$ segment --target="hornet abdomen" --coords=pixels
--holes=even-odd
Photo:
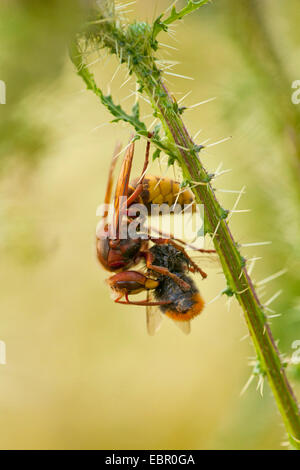
[[[157,176],[146,175],[142,183],[143,189],[137,202],[145,205],[149,209],[151,204],[167,204],[171,206],[175,203],[182,207],[185,205],[191,205],[195,200],[192,191],[188,188],[184,190],[180,187],[180,183],[169,178],[161,178]],[[129,197],[136,188],[139,180],[137,179],[132,181],[129,187]]]

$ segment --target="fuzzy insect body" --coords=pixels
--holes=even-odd
[[[190,286],[189,290],[184,290],[172,279],[166,276],[160,274],[156,275],[160,282],[154,291],[154,297],[156,301],[170,303],[161,304],[159,307],[162,313],[176,321],[189,321],[200,313],[204,307],[204,302],[197,287],[192,278],[184,273],[190,268],[190,260],[185,254],[169,244],[163,245],[154,245],[150,250],[154,257],[153,264],[166,268]]]
[[[162,313],[176,321],[189,321],[201,313],[204,307],[204,301],[199,292],[199,291],[191,277],[180,273],[174,273],[190,285],[190,290],[184,292],[171,278],[166,278],[161,281],[154,291],[154,297],[156,301],[170,301],[170,304],[163,304],[159,307]]]

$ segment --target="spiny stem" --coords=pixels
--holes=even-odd
[[[161,20],[164,14],[160,15],[154,23],[153,26],[153,37],[155,38],[158,34],[162,30],[166,31],[168,26],[174,22],[183,18],[187,15],[198,9],[205,4],[211,0],[205,0],[195,1],[189,0],[186,6],[181,9],[180,11],[176,11],[176,7],[174,5],[169,16],[165,19],[163,21]]]
[[[246,268],[246,264],[240,253],[226,220],[229,212],[222,208],[210,183],[212,176],[207,173],[199,157],[200,146],[195,145],[182,120],[182,111],[163,83],[162,72],[158,69],[154,53],[159,46],[156,40],[158,23],[160,30],[167,30],[170,17],[176,19],[181,17],[179,12],[173,11],[164,23],[161,15],[152,27],[145,22],[129,24],[126,29],[111,16],[110,21],[99,22],[93,29],[85,29],[71,48],[71,57],[77,69],[78,74],[82,77],[88,88],[94,92],[115,117],[115,121],[124,120],[133,126],[139,135],[147,137],[147,128],[139,119],[138,107],[134,108],[132,115],[128,115],[120,106],[116,106],[110,96],[106,97],[97,86],[93,76],[83,61],[80,45],[80,37],[107,48],[111,54],[116,54],[121,63],[126,63],[130,74],[135,74],[141,91],[147,95],[152,105],[155,117],[160,119],[165,133],[162,139],[157,131],[152,139],[159,152],[163,150],[168,154],[171,162],[177,161],[182,170],[184,180],[191,185],[197,202],[204,205],[206,221],[206,232],[212,236],[215,248],[220,258],[228,286],[224,294],[236,297],[242,308],[258,358],[256,374],[267,377],[287,430],[290,441],[295,448],[300,449],[300,418],[298,404],[286,376],[279,352],[274,340],[263,309]],[[195,5],[200,6],[207,1],[201,2],[189,2],[187,6],[193,10]],[[99,13],[93,20],[99,20]]]

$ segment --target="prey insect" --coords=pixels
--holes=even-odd
[[[121,294],[125,297],[125,301],[120,301],[120,297],[116,299],[117,302],[134,305],[159,306],[163,309],[167,305],[172,305],[172,301],[165,296],[173,290],[177,295],[174,309],[179,314],[178,299],[179,295],[174,286],[184,292],[191,294],[194,290],[193,281],[186,277],[182,268],[178,269],[168,262],[161,263],[156,250],[162,249],[168,245],[167,252],[171,255],[170,246],[186,260],[182,265],[187,264],[190,271],[200,274],[203,279],[208,275],[195,263],[185,250],[189,245],[183,240],[172,238],[160,232],[159,238],[151,236],[151,230],[146,234],[146,238],[137,232],[133,238],[126,230],[135,217],[130,214],[130,209],[134,203],[143,204],[146,208],[153,203],[160,204],[164,203],[171,206],[176,202],[181,205],[194,203],[193,193],[188,189],[180,191],[180,184],[168,178],[160,179],[154,176],[146,175],[149,160],[150,142],[151,134],[149,134],[146,148],[144,165],[140,177],[130,184],[130,178],[134,153],[134,141],[129,145],[122,164],[115,189],[113,219],[109,221],[108,210],[104,213],[96,239],[97,257],[102,266],[108,271],[118,273],[108,280],[113,290],[122,289]],[[148,298],[144,301],[136,302],[131,302],[128,297],[129,294],[137,293],[144,290],[149,291],[154,290],[155,300]],[[112,198],[113,176],[116,160],[116,155],[112,160],[105,198],[105,204],[109,204]],[[144,276],[141,272],[129,270],[142,261],[151,276]],[[211,253],[215,250],[197,249],[201,252]],[[121,236],[125,229],[126,237]],[[120,153],[116,149],[116,154]],[[153,243],[153,248],[149,245]],[[168,284],[167,280],[172,282]]]
[[[190,264],[190,259],[182,252],[170,244],[151,246],[150,251],[154,258],[154,264],[164,267],[186,282],[189,286],[189,290],[184,290],[171,278],[163,274],[158,274],[149,269],[146,275],[137,271],[131,271],[118,273],[108,279],[108,283],[115,294],[115,302],[123,304],[142,305],[146,306],[147,320],[147,329],[149,334],[153,335],[159,328],[164,315],[172,319],[182,330],[186,334],[190,332],[190,321],[195,317],[201,313],[204,307],[204,301],[197,287],[192,278],[188,275],[188,271],[194,271]],[[143,301],[129,302],[128,295],[135,295],[144,291],[147,293],[147,299]],[[120,300],[125,297],[126,301]]]

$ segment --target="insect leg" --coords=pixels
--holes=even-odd
[[[212,249],[206,249],[198,248],[193,245],[188,243],[183,240],[176,238],[171,233],[167,234],[158,229],[150,227],[149,228],[149,233],[151,233],[151,229],[152,230],[160,235],[161,235],[162,238],[167,239],[171,239],[182,244],[188,248],[193,249],[191,250],[197,251],[201,253],[211,254],[216,253],[216,250]]]
[[[162,274],[169,277],[175,281],[184,291],[187,291],[191,289],[191,286],[175,274],[169,271],[167,268],[159,266],[152,264],[154,259],[152,253],[148,251],[144,253],[147,268],[151,270],[160,274]]]
[[[121,301],[120,299],[124,296],[122,295],[116,299],[115,300],[116,303],[118,303],[126,305],[148,306],[157,306],[164,305],[172,303],[171,301],[165,301],[153,302],[148,299],[141,301],[130,301],[128,297],[128,293],[124,293],[126,301]]]
[[[161,244],[170,244],[175,247],[178,251],[182,252],[189,262],[194,271],[200,273],[203,279],[207,277],[207,274],[193,261],[185,250],[180,244],[175,241],[171,239],[157,239],[153,239],[154,243]]]
[[[150,143],[150,140],[148,140],[146,145],[146,149],[144,165],[139,182],[141,183],[143,180],[145,176],[146,171],[149,163]],[[151,138],[153,134],[152,133],[148,133],[148,138]]]
[[[192,260],[183,247],[173,240],[172,240],[167,241],[177,249],[183,253],[184,255],[188,260],[191,266],[194,270],[196,272],[200,273],[200,274],[204,280],[207,276],[207,273],[206,273]]]
[[[143,301],[134,301],[136,302],[128,301],[118,301],[116,300],[114,301],[120,304],[127,305],[146,306],[158,306],[170,304],[173,303],[170,301],[153,302],[145,300]]]

